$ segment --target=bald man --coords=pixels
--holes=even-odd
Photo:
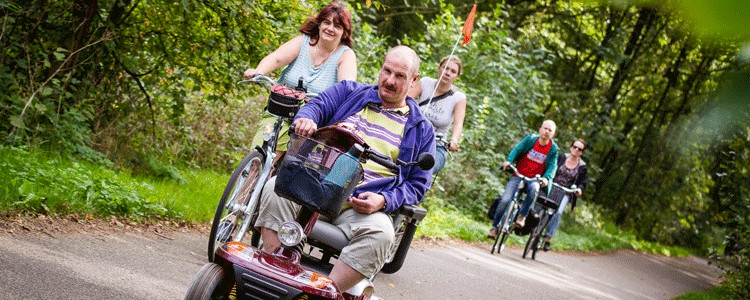
[[[301,108],[293,123],[297,134],[310,136],[319,128],[339,122],[344,122],[357,129],[370,148],[395,160],[414,161],[421,152],[435,153],[434,135],[431,123],[422,116],[416,103],[406,92],[417,82],[420,61],[414,50],[405,46],[396,46],[387,53],[379,74],[378,85],[370,85],[344,80],[327,89]],[[351,242],[343,249],[329,276],[343,293],[365,278],[372,278],[384,264],[394,241],[394,227],[389,213],[396,211],[404,204],[420,204],[431,183],[431,170],[421,170],[417,166],[401,167],[400,172],[395,173],[371,161],[362,166],[365,172],[364,180],[356,188],[339,216],[331,222],[342,230]],[[262,192],[259,217],[254,227],[260,228],[265,252],[274,252],[280,245],[277,234],[282,221],[293,220],[300,206],[273,193],[275,178],[272,178]]]
[[[528,177],[542,176],[540,181],[525,181],[525,185],[524,190],[526,194],[524,201],[515,223],[516,228],[525,226],[525,220],[538,194],[541,187],[547,187],[554,177],[556,172],[558,147],[552,139],[556,130],[556,124],[551,120],[545,120],[539,130],[539,135],[531,134],[526,136],[509,154],[502,167],[505,171],[512,161],[517,163],[516,167],[521,175]],[[517,176],[511,176],[506,186],[500,202],[497,207],[492,224],[492,228],[488,234],[488,238],[494,239],[499,231],[497,227],[501,221],[507,205],[510,201],[517,190],[522,179]]]

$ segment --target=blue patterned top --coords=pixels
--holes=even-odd
[[[303,34],[303,38],[298,57],[281,71],[279,79],[277,82],[293,88],[297,86],[299,78],[303,76],[303,84],[309,93],[319,93],[334,84],[338,82],[337,72],[338,68],[338,61],[341,56],[346,50],[351,49],[347,46],[342,44],[340,48],[328,58],[327,62],[314,69],[310,57],[310,36]]]

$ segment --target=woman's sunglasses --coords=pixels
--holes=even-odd
[[[578,150],[582,152],[585,150],[574,145],[573,145],[570,147]]]

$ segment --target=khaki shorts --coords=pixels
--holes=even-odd
[[[394,242],[394,230],[392,218],[387,214],[380,212],[367,215],[358,213],[353,209],[346,209],[334,220],[330,223],[341,229],[350,241],[349,245],[342,249],[339,259],[358,272],[368,278],[372,278],[382,267]],[[272,177],[262,190],[259,216],[254,227],[264,227],[278,232],[280,225],[285,221],[294,219],[301,206],[277,195],[273,190],[275,183],[276,177]]]

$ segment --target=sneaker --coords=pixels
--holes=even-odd
[[[497,235],[498,231],[498,229],[497,227],[493,227],[490,231],[487,236],[490,239],[495,239]]]
[[[229,221],[225,221],[221,223],[220,223],[217,229],[216,238],[218,241],[223,243],[227,241],[231,238],[231,234],[235,228],[235,224]]]
[[[525,223],[525,221],[526,217],[518,216],[515,223],[515,227],[520,228],[524,227]]]
[[[542,248],[545,252],[549,251],[551,247],[550,242],[551,241],[545,241]]]

